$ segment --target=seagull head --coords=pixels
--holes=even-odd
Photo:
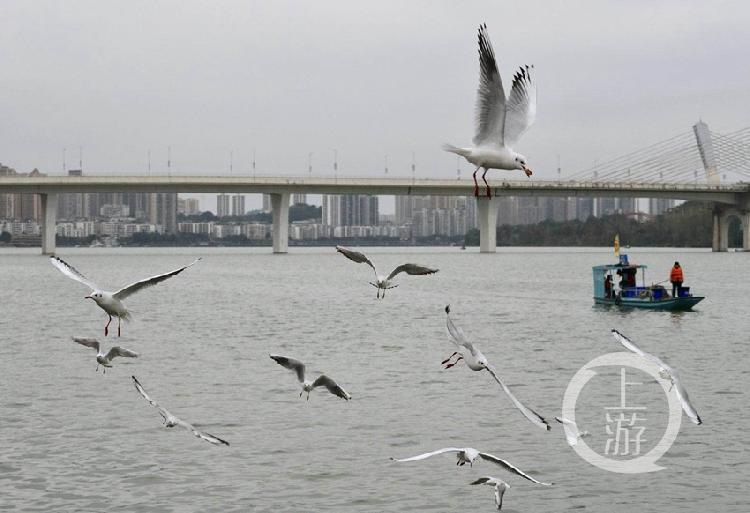
[[[87,296],[84,297],[84,299],[91,299],[98,303],[102,300],[102,296],[101,292],[93,292]]]
[[[516,168],[524,171],[527,177],[529,177],[532,175],[532,171],[527,165],[527,161],[526,157],[520,154],[515,154],[515,160]]]

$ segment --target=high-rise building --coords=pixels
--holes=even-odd
[[[244,216],[246,212],[245,205],[245,196],[240,194],[235,194],[237,195],[232,196],[231,203],[231,210],[233,216]]]
[[[292,195],[292,204],[307,204],[307,195],[303,193],[296,193]]]
[[[594,215],[594,198],[588,197],[578,198],[576,204],[576,219],[580,221],[586,221],[590,217]]]
[[[272,211],[272,207],[271,198],[270,194],[263,194],[262,197],[263,212],[269,213]]]
[[[231,215],[230,204],[230,196],[224,193],[217,195],[217,217],[223,217]]]
[[[671,199],[657,198],[650,198],[649,201],[649,213],[653,216],[660,215],[666,211],[674,207],[676,201]]]
[[[151,193],[150,222],[153,224],[161,225],[163,233],[172,234],[177,233],[177,193]]]
[[[379,218],[378,197],[367,195],[323,195],[322,218],[322,224],[330,226],[376,226],[379,222]]]

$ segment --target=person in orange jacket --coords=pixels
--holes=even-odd
[[[670,281],[672,284],[672,296],[677,298],[682,285],[684,279],[683,272],[679,262],[675,262],[673,267],[670,273]]]

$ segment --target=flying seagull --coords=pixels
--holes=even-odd
[[[66,276],[87,286],[92,291],[84,299],[91,299],[108,314],[109,318],[104,330],[104,335],[108,336],[108,329],[114,315],[118,318],[118,337],[121,332],[120,319],[129,320],[131,316],[123,302],[123,300],[139,291],[157,284],[181,272],[201,260],[201,257],[188,265],[167,273],[142,280],[129,285],[115,292],[108,292],[103,290],[70,265],[58,257],[52,256],[49,261]]]
[[[352,398],[347,392],[332,379],[325,375],[320,375],[315,381],[311,382],[305,379],[305,364],[298,360],[280,355],[269,355],[276,363],[294,372],[299,382],[302,386],[300,398],[304,392],[307,392],[307,400],[309,400],[310,393],[314,388],[322,386],[326,388],[330,393],[335,395],[348,401]]]
[[[488,169],[513,170],[523,170],[528,177],[532,175],[525,156],[514,151],[513,147],[534,122],[537,108],[536,81],[532,78],[533,66],[523,66],[514,76],[510,93],[507,100],[486,26],[480,25],[478,33],[480,73],[476,104],[476,133],[471,147],[456,147],[445,143],[443,150],[460,155],[476,167],[473,176],[475,186],[474,193],[478,198],[479,191],[476,175],[480,168],[484,169],[482,178],[486,186],[486,194],[489,199],[492,193],[485,177]]]
[[[510,463],[491,454],[482,452],[470,447],[464,448],[459,448],[449,447],[411,457],[410,458],[400,459],[391,458],[393,461],[402,462],[416,461],[425,459],[435,455],[451,452],[457,453],[457,461],[456,465],[462,466],[468,463],[473,467],[473,463],[478,457],[498,465],[508,471],[530,481],[540,485],[551,486],[553,483],[540,482],[522,471]]]
[[[157,409],[164,420],[165,427],[170,428],[180,426],[192,432],[193,435],[215,445],[230,445],[228,442],[216,436],[200,431],[192,425],[176,417],[149,396],[145,391],[141,384],[135,376],[132,376],[136,390],[153,406]]]
[[[485,484],[494,487],[495,495],[495,501],[497,506],[497,510],[502,510],[502,504],[503,496],[506,491],[511,486],[498,478],[487,476],[478,479],[470,483],[472,485],[476,485]]]
[[[101,364],[104,368],[102,373],[106,373],[106,368],[112,367],[111,360],[118,356],[123,357],[138,357],[139,355],[132,351],[116,346],[112,347],[106,354],[101,350],[99,340],[92,338],[73,337],[73,341],[82,345],[95,349],[97,353],[96,359],[97,363],[96,371]]]
[[[455,326],[450,316],[450,304],[445,309],[447,316],[447,330],[451,341],[456,345],[457,349],[453,354],[442,362],[446,369],[450,368],[456,365],[458,361],[463,359],[468,367],[474,371],[487,370],[502,388],[516,407],[525,417],[535,425],[545,430],[549,430],[550,426],[544,418],[537,413],[520,402],[499,377],[495,368],[489,364],[486,358],[476,346],[467,340],[461,328]],[[456,356],[458,356],[455,361],[451,360]]]
[[[671,367],[661,359],[656,356],[644,351],[629,339],[614,328],[612,332],[615,339],[627,349],[652,362],[659,366],[659,374],[662,378],[670,381],[674,389],[685,413],[686,413],[693,423],[700,425],[702,421],[696,410],[690,402],[687,391],[682,384],[676,369]]]
[[[563,425],[566,437],[567,443],[571,446],[575,446],[578,442],[578,440],[584,437],[590,436],[590,433],[587,431],[579,431],[576,424],[572,421],[566,418],[560,417],[555,417],[555,420]]]
[[[391,280],[396,277],[399,273],[404,272],[410,275],[424,275],[437,273],[439,269],[434,269],[411,263],[403,264],[397,267],[386,277],[379,275],[371,261],[362,253],[340,246],[336,246],[336,250],[352,261],[359,263],[365,263],[371,267],[375,274],[376,283],[368,282],[377,289],[376,298],[381,298],[380,294],[382,289],[382,299],[387,289],[397,288],[398,284],[392,284]]]

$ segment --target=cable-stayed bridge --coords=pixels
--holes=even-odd
[[[738,216],[743,224],[743,247],[750,250],[750,183],[729,182],[724,177],[750,177],[750,127],[727,134],[712,133],[704,122],[698,122],[691,132],[679,135],[570,175],[561,180],[491,180],[493,199],[477,198],[477,215],[480,231],[480,252],[495,252],[498,196],[619,197],[658,198],[707,201],[714,203],[713,251],[727,251],[729,217]],[[118,176],[89,174],[85,176],[0,176],[0,193],[34,193],[40,195],[43,215],[42,250],[44,254],[54,254],[57,199],[59,193],[133,192],[194,193],[220,192],[243,193],[265,193],[271,196],[273,219],[273,250],[277,253],[287,253],[289,195],[296,193],[409,195],[473,195],[473,182],[469,180],[398,178],[208,176]]]

